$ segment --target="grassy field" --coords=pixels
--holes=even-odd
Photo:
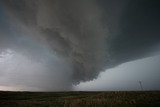
[[[0,107],[160,107],[160,91],[155,91],[133,92],[130,91],[126,92],[5,92],[1,91],[0,94]]]

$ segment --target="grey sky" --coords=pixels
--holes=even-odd
[[[100,81],[98,77],[99,73],[106,70],[106,78],[108,78],[111,68],[114,68],[113,73],[110,77],[114,78],[116,70],[120,73],[125,74],[126,82],[129,74],[136,74],[132,77],[136,79],[139,69],[138,71],[139,66],[137,65],[130,67],[130,62],[135,61],[134,63],[139,63],[138,59],[152,57],[160,54],[159,48],[160,44],[160,11],[160,2],[156,0],[92,0],[25,0],[0,0],[0,58],[1,63],[0,68],[1,79],[0,84],[8,86],[20,86],[25,87],[26,90],[40,90],[47,91],[51,90],[55,91],[60,90],[72,90],[72,86],[84,82],[98,78],[96,81]],[[157,64],[154,65],[151,63],[150,67],[154,72],[154,68],[158,69],[159,65]],[[154,62],[151,60],[143,60],[145,63]],[[122,70],[128,67],[126,71],[119,71],[119,66]],[[156,89],[154,84],[149,86]],[[143,73],[148,71],[142,70]],[[151,74],[146,73],[146,76]],[[158,77],[160,73],[157,73]]]

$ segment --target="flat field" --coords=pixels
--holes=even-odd
[[[160,107],[160,91],[125,91],[97,92],[10,92],[0,91],[0,107]]]

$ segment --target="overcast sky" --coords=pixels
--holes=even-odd
[[[160,1],[156,0],[86,0],[17,0],[1,0],[0,3],[0,89],[5,90],[18,90],[41,91],[53,91],[76,90],[139,90],[139,86],[138,81],[142,81],[145,90],[156,90],[160,89],[159,81],[160,71],[159,65],[160,45]]]

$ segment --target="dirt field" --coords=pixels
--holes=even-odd
[[[160,107],[160,91],[155,91],[133,92],[129,91],[131,92],[5,92],[1,91],[0,94],[0,107]]]

